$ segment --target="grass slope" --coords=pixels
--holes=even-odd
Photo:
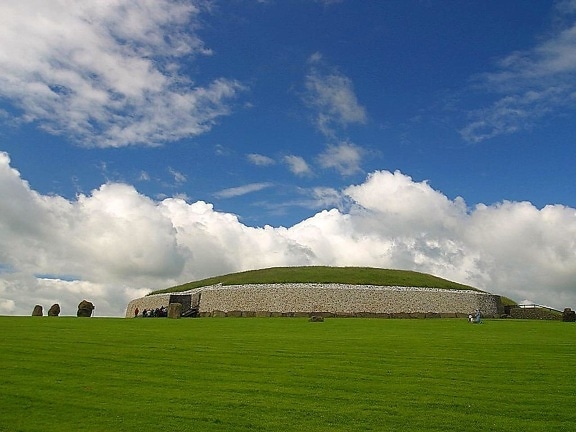
[[[142,431],[155,429],[170,431],[468,431],[534,432],[576,429],[576,375],[574,371],[576,324],[551,321],[488,320],[482,325],[472,325],[463,320],[378,320],[374,319],[332,320],[313,324],[304,319],[209,319],[199,320],[20,317],[0,317],[0,368],[0,431],[20,432],[45,431]]]
[[[248,271],[218,276],[192,282],[162,290],[155,291],[151,294],[186,291],[191,289],[220,283],[224,285],[290,283],[334,283],[364,285],[424,287],[463,290],[478,290],[472,287],[427,274],[412,271],[362,267],[339,267],[317,266],[308,266],[304,267],[279,267]]]

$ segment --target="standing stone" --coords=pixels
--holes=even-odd
[[[43,316],[43,307],[40,305],[35,305],[32,314],[32,316]]]
[[[60,310],[61,312],[59,304],[53,304],[48,311],[48,316],[59,316]]]
[[[168,318],[173,318],[178,319],[181,317],[182,311],[182,304],[180,303],[170,303],[168,309]]]
[[[85,300],[83,300],[78,306],[77,317],[91,317],[93,311],[95,307],[92,303]]]
[[[576,322],[576,311],[572,311],[571,308],[565,308],[562,315],[562,320],[565,322]]]

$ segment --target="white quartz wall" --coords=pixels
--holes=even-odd
[[[375,313],[454,313],[467,314],[479,308],[485,315],[496,315],[498,311],[497,296],[475,291],[449,290],[422,288],[365,286],[332,284],[277,284],[271,285],[256,284],[250,285],[213,286],[202,291],[200,305],[200,313],[240,311],[265,311],[285,313],[294,312],[328,312],[338,314],[352,314],[360,312]]]
[[[259,284],[226,286],[218,285],[198,288],[177,294],[188,294],[201,293],[200,306],[201,315],[206,316],[236,312],[300,313],[323,312],[335,314],[354,314],[358,313],[391,314],[405,313],[468,314],[480,308],[484,315],[493,316],[498,314],[499,297],[488,293],[463,290],[449,290],[430,288],[396,287],[387,287],[362,285],[322,284],[301,284]],[[136,306],[141,313],[143,309],[157,308],[168,305],[170,293],[148,296],[130,301],[126,311],[126,317],[133,317]]]

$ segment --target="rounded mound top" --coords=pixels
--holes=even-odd
[[[438,288],[445,289],[481,291],[475,288],[427,274],[413,271],[363,267],[302,266],[304,267],[277,267],[247,271],[218,276],[191,282],[162,290],[151,292],[154,294],[187,291],[196,288],[218,284],[227,285],[268,284],[303,283],[316,283],[323,284],[332,283],[354,285],[392,286],[407,287]]]

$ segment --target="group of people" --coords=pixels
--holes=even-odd
[[[164,305],[159,308],[152,309],[145,309],[143,310],[141,315],[139,315],[140,311],[137,307],[134,312],[134,316],[135,318],[140,316],[143,317],[167,317],[167,309]]]

